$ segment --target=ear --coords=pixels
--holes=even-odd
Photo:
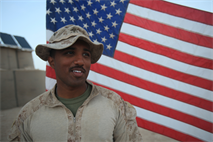
[[[53,69],[55,68],[54,65],[54,58],[50,56],[48,57],[48,61],[50,65]]]

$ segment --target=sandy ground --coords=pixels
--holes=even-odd
[[[1,117],[0,119],[1,121],[0,120],[1,130],[0,141],[3,142],[8,142],[7,137],[8,132],[14,120],[21,108],[22,107],[16,107],[18,108],[14,108],[6,110],[1,110],[0,113]],[[140,128],[140,130],[142,134],[143,138],[143,142],[179,142],[175,140],[164,136],[147,130]]]

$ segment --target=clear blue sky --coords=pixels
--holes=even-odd
[[[34,50],[36,46],[36,45],[41,44],[45,44],[46,42],[46,31],[45,27],[46,27],[45,23],[46,7],[46,1],[44,0],[0,0],[0,31],[6,33],[14,35],[18,35],[26,38],[26,39]],[[165,0],[175,3],[198,9],[200,9],[206,11],[213,12],[213,0]],[[36,56],[34,51],[32,53],[33,55],[34,65],[36,69],[38,69],[45,70],[46,64],[46,63]]]

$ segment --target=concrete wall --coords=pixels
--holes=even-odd
[[[11,48],[1,47],[0,50],[0,56],[1,54],[0,61],[1,59],[0,64],[0,68],[3,69],[19,69],[17,68],[21,69],[28,68],[34,69],[34,65],[31,51],[24,51],[16,49]]]
[[[14,82],[14,73],[11,69],[10,71],[6,70],[0,70],[0,85],[1,89],[0,87],[1,93],[1,109],[7,109],[12,108],[17,106],[16,97],[15,93],[16,94]]]
[[[32,55],[32,53],[28,51],[29,52],[18,50],[17,52],[17,56],[18,64],[19,68],[30,68],[34,69],[34,65]]]
[[[39,70],[0,70],[0,76],[1,84],[0,82],[1,90],[1,110],[8,109],[15,107],[22,106],[32,99],[44,92],[45,92],[45,71]]]
[[[2,48],[1,46],[0,51],[0,68],[3,69],[16,69],[18,68],[17,61],[16,50],[11,48]]]
[[[24,105],[31,100],[42,93],[45,92],[45,71],[37,70],[16,70],[15,72],[17,92],[18,104],[18,106],[22,106]]]

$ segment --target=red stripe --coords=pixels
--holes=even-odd
[[[179,28],[177,28],[160,23],[139,17],[128,13],[126,13],[124,20],[125,23],[128,23],[139,27],[153,31],[167,36],[173,37],[177,39],[181,40],[198,45],[210,48],[213,48],[212,44],[213,38],[205,36],[195,33],[190,32]]]
[[[180,17],[191,20],[203,23],[209,25],[213,25],[213,14],[212,14],[208,12],[203,11],[192,8],[187,7],[175,4],[160,0],[142,0],[144,1],[136,0],[130,0],[130,3],[143,7],[144,7],[155,10],[161,12],[169,14],[175,16]]]
[[[93,84],[100,86],[101,86],[108,89],[113,91],[120,95],[125,101],[127,101],[133,105],[137,106],[144,109],[157,113],[163,115],[189,124],[204,130],[212,133],[213,132],[212,123],[206,121],[190,115],[183,113],[179,111],[162,106],[151,102],[143,99],[138,98],[128,94],[122,92],[108,87],[102,85],[97,83],[96,84],[94,80]]]
[[[170,128],[164,126],[159,124],[154,123],[144,119],[137,117],[136,116],[136,120],[138,124],[138,126],[151,131],[164,135],[177,140],[179,141],[186,142],[203,142],[203,141],[199,139],[186,134],[180,132]]]
[[[56,79],[56,77],[55,70],[51,67],[47,65],[46,66],[46,76],[50,78]]]
[[[148,70],[148,71],[168,77],[172,79],[178,80],[182,82],[186,83],[212,91],[213,91],[213,82],[209,80],[205,79],[195,76],[187,74],[171,69],[164,67],[160,65],[156,64],[150,62],[127,54],[119,51],[115,51],[114,58],[118,60],[134,66],[138,67],[142,69]]]
[[[146,50],[151,52],[165,56],[172,59],[186,63],[192,65],[200,67],[209,69],[213,69],[213,61],[211,60],[200,57],[198,57],[188,54],[182,52],[169,48],[147,41],[146,41],[142,39],[138,38],[122,33],[120,33],[119,36],[119,41],[121,41],[133,46]]]
[[[210,101],[187,94],[186,93],[175,90],[159,85],[130,75],[117,70],[115,70],[113,69],[97,63],[91,66],[91,70],[115,79],[144,89],[167,97],[181,101],[201,108],[211,111],[213,111],[212,104]]]
[[[205,130],[213,133],[212,124],[206,121],[200,119],[183,113],[157,104],[141,99],[124,93],[117,90],[112,89],[107,87],[93,82],[95,84],[104,87],[113,91],[117,93],[125,100],[136,106],[152,111],[169,117],[179,120]],[[46,76],[54,79],[56,78],[54,69],[47,65],[46,68]],[[111,71],[108,69],[110,68],[105,68],[105,66],[100,65],[100,68],[104,68],[101,70],[105,70],[110,72],[108,73],[111,74]],[[96,64],[92,65],[91,70],[96,71],[96,69],[97,67]],[[123,78],[123,76],[120,77]],[[132,78],[131,76],[130,78]],[[132,85],[134,85],[133,83]]]

